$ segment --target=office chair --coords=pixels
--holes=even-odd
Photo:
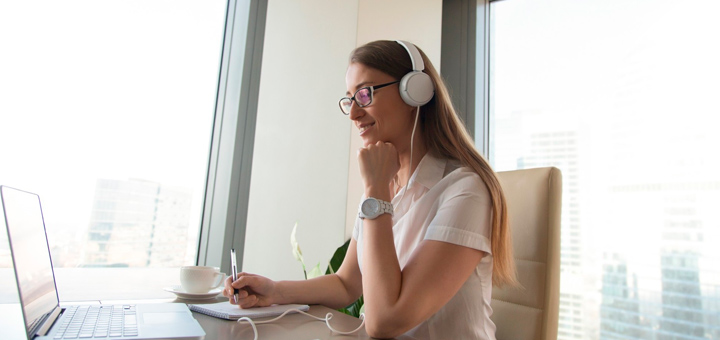
[[[491,305],[493,312],[491,319],[497,327],[496,336],[497,340],[522,340],[526,339],[553,340],[557,339],[558,327],[560,265],[560,230],[562,182],[560,170],[552,167],[502,172],[498,172],[498,177],[507,199],[509,221],[512,232],[514,256],[518,274],[518,280],[523,287],[513,287],[493,288]]]

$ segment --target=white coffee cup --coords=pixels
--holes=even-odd
[[[224,283],[226,275],[227,274],[219,272],[219,268],[204,266],[183,266],[180,271],[180,280],[182,288],[188,293],[206,293],[213,289],[217,288]]]

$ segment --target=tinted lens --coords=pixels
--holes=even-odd
[[[370,89],[371,88],[362,88],[357,91],[355,95],[355,99],[359,106],[362,107],[369,105],[372,101],[372,93]]]
[[[339,103],[341,109],[344,114],[349,114],[351,109],[352,101],[350,98],[344,97],[346,98],[342,98]]]

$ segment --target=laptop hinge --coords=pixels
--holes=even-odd
[[[46,335],[49,330],[53,324],[54,324],[58,317],[61,311],[61,308],[56,306],[52,312],[47,315],[41,326],[40,326],[35,334],[37,336],[42,336]]]

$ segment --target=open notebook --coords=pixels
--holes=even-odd
[[[265,307],[261,307],[242,309],[235,305],[230,304],[228,301],[211,304],[188,304],[190,310],[215,317],[230,320],[236,320],[242,317],[257,318],[277,316],[289,310],[296,309],[303,311],[309,310],[309,306],[296,304],[276,305]]]

